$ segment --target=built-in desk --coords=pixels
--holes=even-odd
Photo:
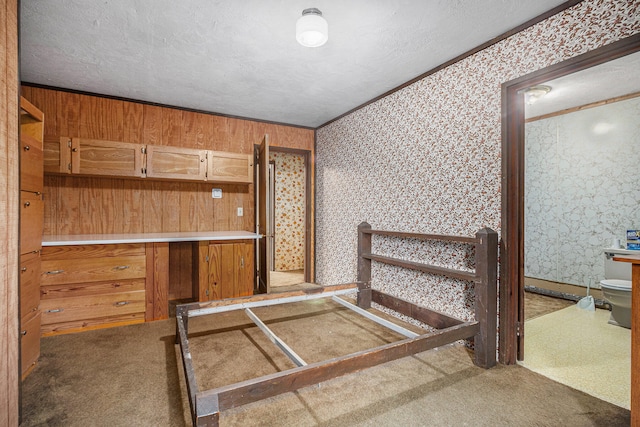
[[[640,426],[640,258],[618,257],[614,257],[613,261],[628,262],[632,263],[632,304],[631,363],[631,426]]]
[[[165,319],[169,317],[169,243],[192,243],[194,258],[194,298],[200,299],[200,292],[210,300],[215,290],[220,289],[220,282],[214,280],[209,287],[209,281],[216,271],[213,262],[209,262],[218,252],[227,254],[227,247],[244,249],[240,265],[246,272],[246,280],[251,281],[253,276],[253,253],[254,241],[259,238],[259,234],[243,231],[218,231],[212,232],[133,233],[129,234],[107,234],[44,236],[42,246],[42,271],[40,285],[43,318],[42,335],[49,335]],[[238,287],[238,275],[229,274],[237,280],[232,286]],[[218,290],[218,297],[228,296]],[[228,268],[229,263],[225,262],[223,267]]]

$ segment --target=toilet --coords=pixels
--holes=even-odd
[[[613,256],[628,256],[639,252],[622,249],[605,249],[605,279],[600,281],[602,293],[604,297],[610,304],[612,309],[609,321],[608,323],[631,329],[631,263],[613,261]]]

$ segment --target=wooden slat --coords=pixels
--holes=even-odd
[[[401,314],[411,317],[437,329],[441,329],[457,325],[463,323],[463,321],[447,315],[409,302],[397,297],[372,289],[372,300],[376,303],[389,308]]]
[[[389,257],[372,254],[363,254],[364,258],[388,264],[425,272],[468,281],[476,281],[476,274],[472,272],[466,272],[458,270],[435,266],[411,261],[407,261]]]
[[[474,244],[477,243],[477,239],[473,237],[458,236],[452,235],[427,234],[421,233],[401,232],[378,230],[372,229],[364,232],[371,234],[380,235],[403,238],[411,238],[427,240],[434,240],[455,242],[468,243]]]

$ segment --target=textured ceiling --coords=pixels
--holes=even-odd
[[[316,127],[495,37],[564,2],[560,0],[491,0],[475,1],[453,0],[313,0],[241,0],[21,0],[21,44],[20,71],[22,81],[269,121]],[[320,48],[304,48],[295,41],[295,21],[307,7],[319,7],[329,24],[329,41]]]
[[[551,91],[545,96],[533,104],[525,106],[525,114],[527,118],[540,116],[546,114],[596,102],[611,99],[625,95],[640,92],[640,53],[636,53],[553,80],[543,83],[551,87]]]

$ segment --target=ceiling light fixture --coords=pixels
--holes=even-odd
[[[296,40],[302,45],[306,47],[318,47],[324,45],[328,39],[328,23],[322,16],[322,12],[316,8],[303,9],[302,16],[296,21]]]
[[[541,98],[551,91],[551,87],[544,85],[536,85],[531,87],[524,90],[525,102],[527,105],[531,105],[538,101]]]

